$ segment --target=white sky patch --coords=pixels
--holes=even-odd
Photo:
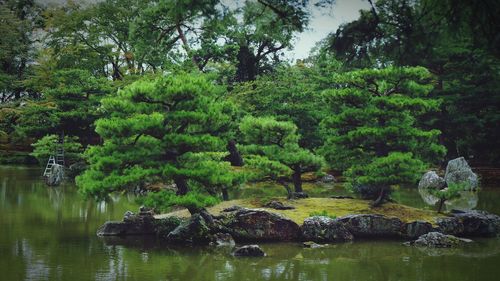
[[[286,56],[293,61],[306,58],[316,43],[325,38],[328,34],[336,31],[341,24],[357,19],[359,16],[359,10],[371,8],[367,0],[336,0],[336,2],[332,8],[320,9],[313,9],[308,29],[302,33],[298,34],[294,49],[290,51],[285,52]]]

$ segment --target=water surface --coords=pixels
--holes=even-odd
[[[500,239],[478,239],[475,243],[459,249],[425,250],[402,246],[400,241],[358,241],[354,243],[340,244],[320,249],[304,249],[298,244],[261,244],[268,256],[264,258],[235,258],[230,256],[230,250],[222,248],[172,247],[162,245],[150,237],[126,239],[102,239],[95,236],[96,228],[107,220],[120,219],[126,210],[136,210],[137,206],[132,197],[117,197],[107,202],[86,201],[79,197],[74,186],[70,184],[55,188],[47,188],[40,179],[40,169],[35,168],[0,166],[0,280],[184,280],[406,280],[496,280],[500,273]],[[479,196],[479,208],[499,213],[500,189],[483,188]],[[401,189],[393,195],[398,201],[415,206],[425,207],[416,190]],[[344,192],[332,186],[331,192]]]

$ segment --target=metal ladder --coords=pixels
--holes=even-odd
[[[51,169],[54,164],[56,164],[56,160],[54,156],[52,154],[49,158],[47,165],[43,174],[44,177],[49,177],[51,174]]]
[[[59,134],[59,138],[56,147],[56,163],[64,167],[65,163],[64,156],[64,133]]]
[[[50,156],[43,174],[44,177],[49,177],[51,174],[51,170],[53,165],[58,164],[64,167],[65,163],[64,156],[64,133],[60,133],[58,140],[56,142],[55,156],[53,155]]]

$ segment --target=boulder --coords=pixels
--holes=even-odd
[[[430,232],[419,237],[417,240],[405,243],[405,245],[413,245],[419,247],[443,248],[456,247],[464,243],[468,243],[472,242],[472,240],[460,238],[456,237],[457,236],[443,234],[439,232]]]
[[[235,244],[235,242],[233,238],[230,234],[226,233],[217,233],[213,236],[212,240],[214,240],[209,244],[216,246],[226,246],[233,247]]]
[[[452,184],[463,183],[468,183],[470,189],[475,189],[478,185],[478,178],[476,174],[472,171],[466,160],[462,157],[460,157],[449,161],[447,165],[444,179],[448,185]]]
[[[206,221],[204,217],[200,214],[193,214],[187,221],[183,222],[168,234],[166,238],[168,242],[175,243],[180,243],[184,244],[188,243],[193,244],[208,244],[212,239],[211,230],[212,232],[210,223]]]
[[[97,231],[97,236],[117,236],[140,235],[149,235],[156,234],[157,230],[154,217],[151,215],[135,215],[133,212],[127,211],[124,216],[123,221],[110,221],[101,226]]]
[[[64,168],[63,166],[58,164],[54,164],[52,167],[51,166],[50,173],[46,180],[47,185],[52,186],[57,186],[61,184],[64,178]]]
[[[236,241],[290,241],[297,240],[300,232],[299,227],[295,222],[278,214],[265,211],[261,209],[245,209],[243,208],[232,213],[225,218],[223,224],[225,231],[231,234]]]
[[[286,205],[281,202],[273,200],[263,206],[269,208],[270,208],[278,210],[284,210],[295,209],[295,207]]]
[[[350,215],[339,218],[337,220],[342,223],[351,234],[355,237],[399,237],[404,236],[403,229],[404,231],[404,224],[397,218],[389,218],[382,215],[374,214],[361,214],[357,215]]]
[[[404,227],[404,235],[406,238],[415,239],[421,236],[430,232],[434,231],[434,229],[431,223],[423,221],[413,221],[415,222],[406,223]]]
[[[320,182],[325,183],[331,183],[336,182],[336,180],[334,176],[330,174],[327,174],[321,178],[320,181]]]
[[[429,192],[429,189],[437,189],[439,190],[445,187],[445,180],[441,177],[434,171],[429,171],[423,175],[418,185],[418,191],[425,203],[431,205],[435,205],[440,199],[433,195]]]
[[[477,211],[457,212],[453,213],[452,217],[442,218],[438,219],[438,230],[443,233],[448,234],[462,236],[476,236],[491,237],[500,235],[500,216],[482,211],[475,210]]]
[[[235,205],[232,206],[224,209],[223,208],[222,212],[234,212],[239,210],[244,209],[243,207]]]
[[[307,198],[309,197],[307,193],[303,192],[292,192],[291,194],[291,198],[296,199],[302,199]]]
[[[340,242],[349,241],[353,240],[353,236],[342,223],[334,219],[329,218],[324,216],[313,216],[315,217],[306,218],[302,226],[301,227],[302,237],[304,240],[308,240],[316,242]]]
[[[265,252],[257,245],[248,245],[237,248],[233,253],[233,255],[239,257],[245,256],[250,257],[261,257],[266,256]]]

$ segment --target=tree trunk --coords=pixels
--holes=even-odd
[[[178,189],[177,191],[177,195],[183,195],[187,194],[189,187],[188,189],[188,185],[186,179],[179,177],[175,177],[174,179],[174,183],[175,183]]]
[[[281,179],[278,179],[277,182],[282,185],[286,189],[287,193],[287,199],[291,199],[293,198],[293,194],[292,191],[288,185],[288,184],[285,180]]]
[[[246,46],[240,46],[239,53],[238,51],[237,58],[238,62],[237,66],[236,75],[236,80],[239,82],[251,81],[255,80],[258,71],[256,66],[258,65],[257,60],[251,50]]]
[[[438,207],[438,213],[441,213],[442,211],[442,209],[446,200],[444,199],[440,199]]]
[[[387,194],[387,187],[381,187],[380,192],[378,198],[370,205],[373,207],[377,207],[383,204],[383,202]]]
[[[300,166],[296,165],[295,164],[294,170],[294,174],[293,172],[292,178],[294,186],[295,192],[303,192],[302,185],[301,173],[301,169]]]
[[[228,201],[229,199],[229,197],[228,192],[226,188],[224,188],[223,187],[222,192],[223,201]]]
[[[229,154],[226,159],[227,160],[231,163],[232,166],[236,166],[240,167],[244,165],[244,162],[239,151],[238,151],[235,140],[229,140],[227,146],[227,147]]]

